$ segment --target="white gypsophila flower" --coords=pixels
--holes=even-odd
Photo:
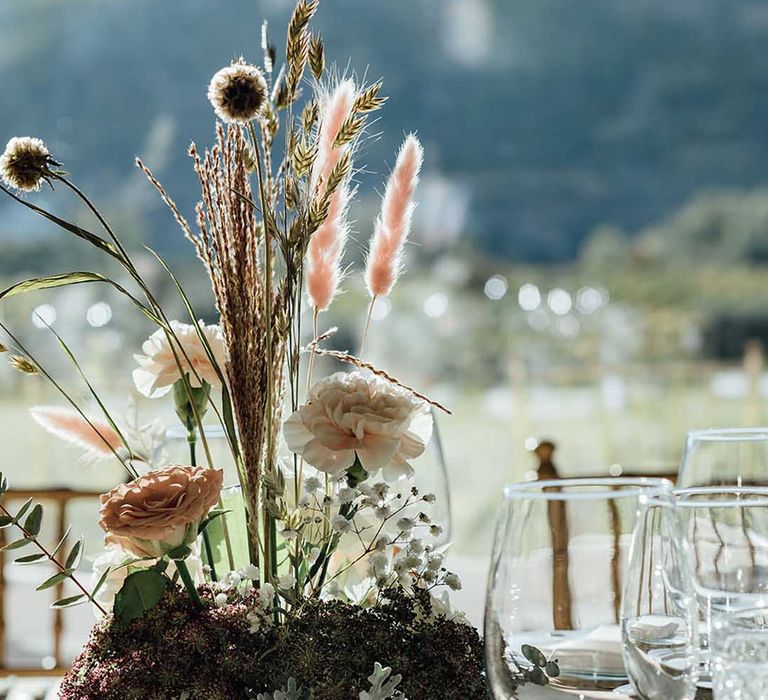
[[[438,554],[434,555],[430,555],[427,560],[427,565],[430,570],[435,571],[439,570],[443,563],[444,559],[442,555]]]
[[[437,524],[434,524],[430,526],[430,534],[434,537],[438,537],[442,535],[443,533],[443,527]]]
[[[222,607],[226,605],[228,601],[228,597],[226,593],[218,593],[214,599],[214,603],[216,607]]]
[[[368,562],[369,571],[371,576],[375,578],[378,578],[387,572],[389,560],[385,554],[377,552],[371,555]]]
[[[375,508],[375,514],[378,519],[384,520],[391,516],[391,508],[386,505],[382,505]]]
[[[372,489],[373,493],[381,499],[385,498],[389,492],[390,488],[389,484],[385,482],[377,482],[372,485]]]
[[[289,572],[278,577],[278,587],[283,590],[287,590],[292,588],[296,583],[296,579],[293,573]]]
[[[318,491],[324,488],[324,485],[319,478],[312,476],[304,479],[304,488],[308,493],[312,493]]]
[[[311,506],[311,501],[308,496],[304,495],[299,500],[297,504],[299,508],[304,509],[309,509]]]
[[[377,551],[382,552],[386,551],[387,546],[389,545],[390,539],[388,536],[384,535],[379,537],[376,541],[374,546]]]
[[[449,596],[447,591],[444,590],[439,593],[431,593],[431,601],[432,613],[431,618],[443,617],[450,621],[454,621],[460,624],[470,624],[464,613],[458,610],[453,610],[451,605]]]
[[[52,159],[46,145],[41,139],[33,137],[13,137],[8,142],[0,158],[0,177],[4,183],[10,187],[23,192],[38,191],[45,180],[51,176],[50,165],[60,165]]]
[[[298,536],[298,531],[290,528],[286,528],[281,531],[281,535],[283,539],[290,541],[295,540]]]
[[[232,571],[227,573],[222,577],[221,581],[232,588],[237,588],[240,584],[242,582],[242,578],[239,573],[235,571]]]
[[[321,553],[321,549],[318,547],[313,547],[310,551],[308,555],[308,560],[311,566],[317,561]]]
[[[357,497],[358,493],[355,489],[349,487],[345,487],[340,489],[337,495],[340,504],[345,505],[351,503]]]
[[[423,561],[421,557],[417,555],[413,554],[407,554],[405,558],[405,563],[409,569],[418,569],[423,565]]]
[[[275,589],[273,585],[267,582],[262,585],[258,592],[259,601],[263,609],[271,609],[275,595]]]
[[[450,572],[444,576],[443,580],[446,585],[452,590],[457,591],[462,589],[462,583],[458,575],[454,573]]]
[[[221,386],[220,378],[194,326],[171,320],[170,325],[174,336],[174,348],[162,328],[155,332],[142,345],[142,354],[133,355],[139,366],[133,373],[133,379],[138,391],[149,398],[156,398],[167,394],[181,377],[179,362],[192,387],[200,387],[204,381],[212,386]],[[199,321],[199,329],[206,339],[218,367],[224,372],[226,358],[226,353],[222,331],[219,325],[207,325]]]
[[[415,538],[409,541],[407,545],[407,551],[412,554],[419,555],[423,553],[425,548],[423,543],[421,539]]]
[[[262,621],[260,617],[257,613],[251,613],[247,614],[246,618],[249,624],[249,634],[256,634],[260,630]]]
[[[331,524],[334,531],[339,534],[343,534],[352,531],[352,526],[351,522],[345,516],[337,515],[332,518]]]
[[[260,571],[258,567],[252,564],[248,564],[239,571],[243,578],[246,578],[252,581],[258,580],[260,576]]]
[[[437,579],[436,573],[428,569],[423,572],[421,576],[423,581],[430,584],[435,582]]]
[[[405,533],[412,531],[415,525],[414,520],[408,517],[403,517],[398,520],[396,524],[397,528]]]
[[[264,110],[268,101],[268,87],[265,79],[260,69],[256,66],[247,63],[241,58],[228,66],[221,69],[212,77],[209,85],[207,96],[219,118],[228,123],[246,123],[260,115]]]
[[[427,503],[429,504],[433,504],[437,501],[435,494],[429,493],[422,496],[422,500]]]
[[[404,572],[398,575],[398,580],[400,586],[409,591],[413,588],[415,582],[415,578],[410,572]]]
[[[381,469],[385,479],[392,481],[414,473],[410,461],[423,453],[432,434],[432,420],[428,405],[406,390],[374,375],[366,376],[359,372],[335,374],[317,383],[311,390],[308,402],[286,420],[284,427],[284,434],[289,448],[316,468],[333,474],[343,467],[351,467],[357,459],[369,474]]]

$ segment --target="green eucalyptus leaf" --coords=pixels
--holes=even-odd
[[[59,609],[73,607],[83,603],[87,601],[87,596],[81,593],[81,594],[63,598],[54,602],[50,607]]]
[[[80,562],[82,555],[84,541],[81,537],[75,544],[71,550],[65,562],[65,568],[70,569],[68,568],[76,569]]]
[[[38,504],[37,503],[29,514],[24,523],[23,528],[31,535],[35,536],[39,534],[42,525],[43,509],[42,505]]]
[[[154,608],[162,597],[169,582],[166,576],[153,569],[149,568],[134,572],[127,577],[121,589],[116,595],[114,605],[114,615],[119,624],[126,626]]]
[[[60,550],[65,543],[71,531],[71,525],[69,525],[65,533],[51,553],[51,556],[55,556]]]
[[[560,673],[559,665],[555,661],[551,661],[546,664],[545,669],[546,674],[551,678],[559,677]]]
[[[108,567],[107,568],[100,577],[98,581],[94,587],[93,587],[91,592],[91,596],[95,596],[107,580],[108,575],[115,569]]]
[[[547,663],[547,659],[541,651],[535,647],[525,644],[521,645],[521,651],[526,659],[538,667],[545,667]]]
[[[35,589],[38,591],[42,591],[53,587],[66,580],[74,571],[70,569],[65,570],[55,574],[46,580]]]
[[[6,478],[2,472],[0,472],[0,498],[8,489],[8,483]]]
[[[528,673],[529,680],[537,685],[544,686],[548,684],[548,678],[539,666],[534,666]]]
[[[17,564],[24,565],[33,564],[43,560],[47,559],[46,555],[42,553],[37,553],[39,554],[28,555],[18,558],[13,562]]]
[[[0,515],[0,529],[8,527],[14,523],[14,518],[4,515]]]
[[[14,518],[14,522],[19,522],[33,503],[33,499],[29,498],[21,507],[17,512]]]
[[[2,548],[3,551],[10,551],[21,548],[33,542],[30,538],[25,537],[9,543]]]

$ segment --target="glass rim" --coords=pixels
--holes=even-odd
[[[718,486],[700,486],[674,489],[672,493],[676,505],[681,508],[694,509],[698,508],[755,507],[768,507],[768,487],[757,487],[730,485],[720,485]],[[729,495],[733,498],[705,498],[713,495]],[[754,499],[746,500],[738,497],[747,495],[758,496]],[[701,496],[704,498],[687,500],[684,496]]]
[[[768,427],[759,426],[753,427],[698,429],[687,432],[685,440],[689,443],[694,441],[705,442],[729,442],[748,441],[753,442],[768,441]]]
[[[665,478],[659,477],[572,477],[560,479],[538,480],[508,484],[504,488],[504,500],[543,500],[547,501],[594,500],[617,500],[625,498],[636,498],[643,494],[652,493],[671,492],[673,485],[671,481]],[[547,488],[572,489],[567,491],[542,491]]]

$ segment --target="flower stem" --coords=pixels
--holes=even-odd
[[[218,578],[214,561],[213,553],[207,528],[203,530],[202,536],[205,554],[210,571],[211,580],[215,582]],[[193,468],[197,466],[196,452],[197,434],[197,429],[193,427],[188,430],[187,438],[190,454],[190,464]]]
[[[181,579],[197,610],[202,610],[203,604],[188,568],[185,560],[173,560]]]
[[[365,348],[368,332],[369,332],[373,309],[377,298],[376,294],[372,297],[368,307],[365,325],[361,340],[361,343],[359,356],[362,360],[364,353]]]

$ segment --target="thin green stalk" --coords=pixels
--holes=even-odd
[[[215,566],[212,547],[210,541],[209,535],[206,527],[203,531],[202,536],[206,557],[210,568],[210,573],[212,581],[217,582],[218,578]],[[190,455],[190,464],[193,468],[197,466],[196,452],[197,434],[197,430],[193,427],[187,431],[187,438]]]
[[[185,587],[197,610],[203,610],[203,604],[185,561],[181,559],[173,561]]]

